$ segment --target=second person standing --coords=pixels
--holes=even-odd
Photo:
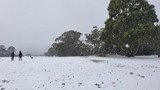
[[[22,57],[23,55],[21,51],[19,51],[19,56],[18,54],[19,58],[19,61],[22,61]]]

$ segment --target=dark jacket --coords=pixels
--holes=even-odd
[[[13,56],[15,55],[13,51],[11,54],[11,57],[15,57]]]
[[[23,56],[21,51],[20,53],[19,51],[19,57],[22,57]]]

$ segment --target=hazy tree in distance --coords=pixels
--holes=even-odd
[[[77,56],[86,55],[89,51],[88,47],[80,40],[80,38],[82,34],[79,32],[71,30],[71,31],[64,32],[62,35],[55,39],[55,42],[57,43],[52,44],[52,46],[48,51],[48,52],[50,55],[65,56]]]
[[[58,44],[57,43],[53,43],[52,45],[53,46],[49,48],[48,51],[48,55],[51,56],[57,56],[57,53],[56,48]]]
[[[10,53],[15,52],[16,51],[15,47],[11,46],[6,50]]]
[[[0,45],[0,51],[4,51],[5,50],[5,46],[4,45]]]
[[[0,45],[0,56],[5,56],[6,52],[5,47],[4,45]]]
[[[105,27],[102,33],[101,38],[105,43],[110,43],[114,45],[124,53],[127,53],[127,55],[132,56],[138,51],[138,49],[139,45],[144,44],[148,44],[153,43],[150,41],[153,41],[157,35],[157,33],[160,31],[156,28],[155,23],[158,22],[157,16],[155,10],[154,5],[150,5],[146,0],[111,0],[108,8],[109,14],[109,18],[105,23]]]

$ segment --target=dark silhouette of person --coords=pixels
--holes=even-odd
[[[19,61],[22,61],[22,57],[23,55],[21,51],[19,51],[19,56],[18,54],[19,58]]]
[[[11,61],[15,60],[14,59],[14,57],[15,55],[13,51],[11,54]]]

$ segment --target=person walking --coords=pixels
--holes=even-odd
[[[14,57],[15,55],[13,51],[11,54],[11,61],[15,60],[14,59]]]
[[[21,51],[19,51],[19,56],[18,54],[19,58],[19,61],[22,61],[22,56],[23,56]]]

